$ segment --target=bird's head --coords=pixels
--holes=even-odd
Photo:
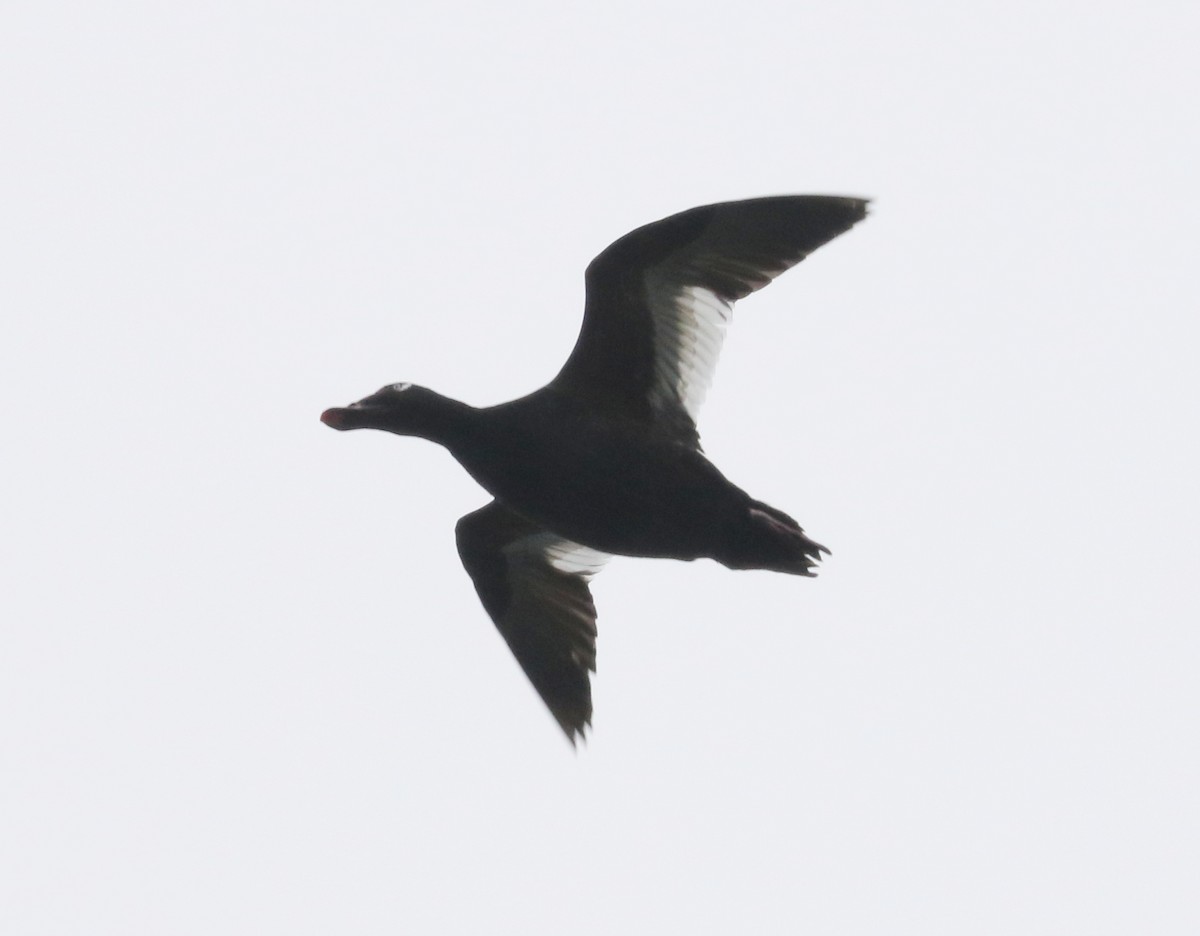
[[[347,406],[327,409],[320,417],[324,424],[340,431],[364,428],[378,429],[404,435],[430,436],[430,430],[439,425],[450,401],[429,389],[409,383],[396,383],[385,386],[375,393]]]

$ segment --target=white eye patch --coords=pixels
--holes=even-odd
[[[390,385],[388,389],[397,392],[402,392],[412,387],[412,382],[402,382]]]

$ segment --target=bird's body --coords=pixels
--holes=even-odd
[[[694,423],[735,301],[763,285],[865,215],[864,200],[794,195],[695,208],[639,229],[615,242],[588,267],[588,302],[579,341],[563,370],[550,384],[518,400],[478,409],[410,384],[391,385],[351,406],[327,410],[322,420],[336,429],[374,428],[426,438],[443,445],[495,500],[460,520],[457,529],[459,552],[484,605],[534,685],[572,742],[591,720],[590,673],[595,663],[595,609],[586,583],[610,555],[715,560],[734,569],[759,568],[809,576],[822,550],[789,515],[754,499],[730,481],[701,453]]]
[[[507,506],[551,530],[589,547],[616,555],[688,559],[716,556],[720,518],[738,502],[737,491],[702,453],[688,446],[660,438],[649,427],[631,427],[608,417],[590,418],[585,406],[545,389],[529,397],[479,412],[491,428],[465,445],[448,448],[482,487]]]

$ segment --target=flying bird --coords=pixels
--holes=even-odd
[[[528,678],[573,745],[592,723],[590,673],[595,671],[596,611],[588,583],[612,555],[690,560],[710,558],[732,569],[763,569],[810,577],[825,548],[807,537],[797,521],[732,484],[701,452],[696,422],[735,302],[754,292],[865,217],[867,200],[832,196],[779,196],[696,207],[634,230],[611,244],[587,266],[584,319],[575,347],[557,377],[530,395],[492,407],[476,408],[410,383],[394,383],[349,406],[327,409],[320,420],[338,431],[369,427],[442,444],[492,497],[492,502],[458,520],[457,549],[481,601]]]

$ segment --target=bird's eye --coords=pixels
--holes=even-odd
[[[412,382],[401,382],[390,385],[388,389],[394,392],[402,392],[412,387]]]

